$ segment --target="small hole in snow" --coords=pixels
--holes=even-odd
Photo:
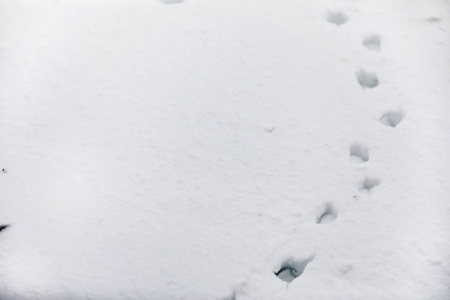
[[[368,49],[374,51],[380,51],[380,37],[376,35],[372,35],[367,37],[366,37],[363,42],[363,45]]]
[[[366,177],[362,183],[360,187],[360,190],[365,190],[369,191],[373,189],[375,187],[381,184],[381,180],[377,179],[379,178]]]
[[[398,111],[400,112],[391,111],[391,112],[386,113],[380,118],[380,122],[385,125],[388,126],[395,128],[402,120],[403,119],[403,115],[402,112]]]
[[[357,161],[362,163],[363,162],[367,162],[369,159],[369,149],[361,144],[355,143],[350,146],[350,154],[351,158],[353,158]]]
[[[340,25],[345,24],[348,20],[348,19],[347,15],[341,12],[329,12],[327,17],[327,21],[334,24],[339,26]]]
[[[329,203],[326,203],[326,204],[324,207],[322,212],[317,216],[316,221],[317,224],[323,224],[330,223],[336,220],[337,218],[337,212],[335,208]]]
[[[378,86],[379,85],[379,81],[375,73],[371,72],[367,72],[363,70],[357,72],[356,75],[358,82],[362,88],[374,88]]]
[[[314,255],[311,255],[311,256],[305,259],[301,259],[289,258],[283,261],[283,263],[277,269],[277,271],[274,271],[274,274],[283,281],[289,283],[291,282],[298,277],[303,273],[308,263],[312,261],[314,259]]]

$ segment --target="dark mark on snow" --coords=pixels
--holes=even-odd
[[[314,255],[311,255],[311,256],[305,259],[300,259],[289,258],[285,260],[284,261],[278,269],[278,271],[275,271],[274,274],[283,281],[289,283],[291,282],[298,277],[303,273],[308,263],[309,263],[314,259]]]
[[[373,72],[367,72],[363,70],[360,70],[360,71],[356,73],[357,80],[361,87],[366,88],[374,88],[378,86],[379,85],[379,81],[375,73]]]
[[[330,203],[326,203],[323,208],[322,212],[317,216],[316,221],[317,224],[323,224],[330,223],[336,220],[337,218],[337,212],[334,206]]]
[[[388,126],[395,128],[403,119],[403,114],[401,111],[395,112],[396,111],[393,111],[386,113],[380,118],[380,122],[385,125]]]
[[[348,19],[347,15],[341,12],[329,12],[327,17],[327,21],[338,26],[344,24],[348,21]]]

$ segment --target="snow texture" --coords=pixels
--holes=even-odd
[[[450,300],[450,117],[450,4],[449,0],[407,1],[351,0],[298,1],[294,0],[129,0],[125,1],[83,0],[0,0],[0,300],[108,299],[205,300],[277,300],[297,299],[320,300]]]

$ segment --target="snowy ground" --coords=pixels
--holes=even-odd
[[[0,300],[44,299],[269,300],[281,299],[334,300],[450,299],[450,0],[323,0],[188,0],[64,1],[0,0],[0,168],[0,224],[12,224],[0,233]]]

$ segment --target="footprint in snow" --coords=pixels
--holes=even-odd
[[[357,143],[353,143],[350,147],[350,155],[351,159],[357,162],[362,163],[367,162],[369,159],[369,148],[361,144]]]
[[[391,111],[386,113],[380,118],[380,122],[385,125],[391,127],[395,128],[403,119],[404,117],[403,113],[400,111]]]
[[[275,268],[274,273],[279,279],[288,283],[288,284],[298,277],[302,275],[308,263],[310,263],[314,258],[314,254],[306,258],[300,259],[291,257],[284,260],[280,265]]]
[[[366,177],[361,184],[359,190],[361,191],[365,190],[370,192],[373,188],[379,185],[380,185],[381,181],[380,179],[373,177]]]
[[[371,35],[366,37],[365,37],[363,41],[363,45],[369,50],[374,51],[380,51],[380,47],[381,41],[379,36],[377,35]]]
[[[367,72],[364,70],[360,70],[360,71],[356,73],[357,80],[360,85],[363,89],[368,88],[374,88],[378,86],[379,85],[379,81],[376,74],[373,72]]]
[[[323,224],[330,223],[336,220],[337,218],[337,211],[335,207],[330,203],[326,203],[322,208],[320,213],[317,215],[316,219],[316,223],[319,224]]]
[[[344,24],[348,21],[348,19],[347,15],[341,12],[329,12],[327,17],[327,21],[338,26]]]

